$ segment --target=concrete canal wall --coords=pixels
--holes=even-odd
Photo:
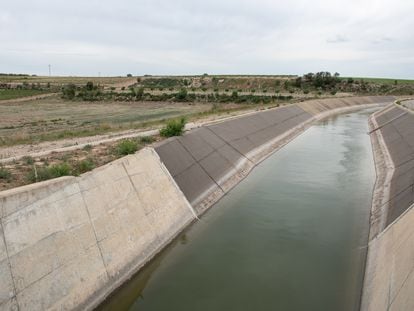
[[[371,228],[361,310],[379,311],[384,310],[414,310],[414,186],[414,113],[397,105],[393,104],[372,116],[370,121],[371,135],[377,171],[377,180],[374,192],[371,220]]]
[[[168,173],[155,152],[151,149],[144,149],[136,154],[128,156],[78,177],[66,177],[18,188],[0,193],[0,214],[1,218],[0,239],[0,310],[57,310],[86,309],[100,301],[108,294],[134,273],[195,218],[191,207]]]
[[[182,137],[169,139],[152,149],[147,148],[78,177],[67,177],[0,192],[0,310],[45,310],[90,309],[135,272],[168,243],[194,219],[240,181],[255,165],[308,128],[313,121],[328,115],[369,105],[393,101],[387,97],[363,97],[359,98],[332,99],[302,103],[260,112],[193,130]]]
[[[350,97],[351,98],[315,100],[264,111],[234,119],[224,122],[203,127],[192,131],[181,137],[175,137],[161,143],[155,148],[160,157],[189,201],[199,214],[205,210],[219,199],[250,172],[252,168],[272,153],[276,151],[308,128],[314,121],[336,113],[367,107],[374,104],[391,103],[394,97]]]

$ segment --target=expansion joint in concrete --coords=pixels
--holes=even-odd
[[[14,295],[13,296],[8,298],[13,299],[13,298],[16,300],[17,310],[20,310],[20,307],[17,298],[17,289],[15,281],[15,278],[12,270],[10,258],[8,248],[6,241],[5,233],[2,219],[0,219],[0,229],[3,234],[3,241],[6,253],[7,261],[9,268],[10,274],[12,279]]]
[[[409,112],[405,112],[392,119],[377,127],[373,129],[369,132],[367,133],[370,134],[380,129],[389,124],[390,124],[401,117],[407,114]]]
[[[138,191],[127,170],[123,161],[122,163],[121,163],[126,175],[127,175],[128,178],[130,183],[132,186],[136,195],[137,195],[138,199],[140,199],[140,196]],[[161,243],[161,239],[158,234],[159,233],[155,233],[156,237],[156,240],[160,243]],[[155,230],[154,232],[156,232]]]
[[[223,140],[227,146],[228,146],[237,153],[241,155],[241,157],[245,159],[251,163],[253,164],[253,162],[242,153],[233,147],[230,143],[223,139]],[[219,137],[215,132],[208,127],[204,127],[214,135],[218,137]]]
[[[201,166],[203,165],[200,165],[201,168],[207,175],[217,186],[223,193],[225,193],[224,189],[219,185],[213,177],[209,174],[207,170],[203,169],[205,168]],[[187,148],[182,144],[180,140],[177,140],[179,144],[183,147],[192,158],[194,161],[194,163],[198,163],[198,162]]]
[[[103,265],[104,266],[106,275],[108,280],[110,280],[110,276],[108,272],[107,267],[103,254],[98,238],[95,227],[92,220],[88,207],[83,194],[83,191],[80,191],[81,196],[89,219],[89,221],[93,230],[94,235],[96,243],[96,244],[98,248]]]

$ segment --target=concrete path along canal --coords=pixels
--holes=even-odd
[[[368,116],[379,108],[374,108],[332,117],[317,123],[282,149],[257,166],[251,174],[225,196],[203,216],[201,220],[186,230],[163,252],[98,308],[104,310],[313,310],[358,310],[365,265],[372,191],[375,179],[375,174],[367,121]]]

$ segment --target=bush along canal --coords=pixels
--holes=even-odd
[[[372,191],[375,179],[375,172],[367,122],[367,118],[376,109],[367,109],[335,116],[317,123],[300,136],[256,167],[252,173],[205,214],[201,219],[186,230],[165,250],[128,282],[107,299],[98,310],[264,310],[358,310],[365,265]]]

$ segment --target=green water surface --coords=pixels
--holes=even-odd
[[[104,310],[160,310],[179,311],[242,310],[289,310],[323,311],[358,310],[366,253],[370,205],[375,175],[370,139],[367,133],[367,117],[374,111],[370,109],[337,116],[321,121],[255,168],[251,174],[206,213],[200,220],[183,232],[175,242],[97,309]]]

